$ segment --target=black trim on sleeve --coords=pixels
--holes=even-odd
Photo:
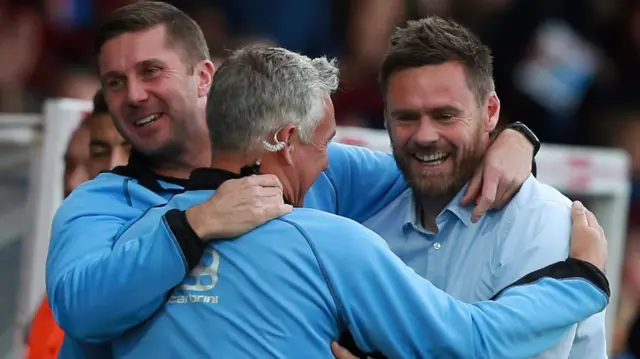
[[[555,263],[526,275],[519,280],[506,287],[493,296],[490,300],[496,300],[508,289],[515,286],[530,284],[544,277],[559,279],[582,278],[594,284],[600,289],[610,298],[610,289],[608,280],[603,272],[590,263],[573,258],[568,258],[567,260]],[[352,353],[358,358],[363,359],[369,358],[382,359],[386,358],[383,354],[377,353],[366,353],[358,348],[353,337],[350,332],[344,332],[339,339],[339,344],[344,347]]]
[[[593,265],[588,262],[573,258],[568,258],[567,260],[555,263],[528,274],[510,285],[504,288],[494,295],[490,300],[495,300],[501,296],[504,291],[512,287],[531,283],[541,278],[546,277],[562,280],[562,279],[579,278],[585,279],[593,284],[603,291],[610,298],[610,289],[608,280],[603,272]]]
[[[187,220],[185,212],[177,209],[173,209],[165,213],[164,217],[175,238],[183,253],[188,265],[188,272],[198,265],[205,249],[206,245],[197,235]]]

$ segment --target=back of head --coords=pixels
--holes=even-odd
[[[482,103],[494,89],[492,58],[490,49],[485,45],[468,29],[451,20],[446,20],[436,16],[431,16],[415,21],[410,21],[403,27],[396,30],[390,39],[389,50],[385,56],[379,75],[379,79],[383,94],[385,95],[389,78],[397,71],[429,65],[438,65],[448,62],[458,62],[462,64],[466,71],[469,87],[475,93],[478,103]]]
[[[198,61],[210,59],[209,49],[201,29],[193,19],[173,5],[159,1],[140,1],[122,7],[109,14],[99,28],[94,43],[94,50],[97,56],[106,42],[123,34],[148,30],[157,26],[165,26],[167,39],[172,45],[182,46],[187,64],[193,67]]]
[[[233,53],[216,71],[207,106],[207,119],[213,152],[219,151],[229,153],[245,154],[262,148],[264,139],[270,141],[272,134],[288,124],[295,125],[301,142],[309,144],[314,129],[324,117],[325,101],[338,86],[338,70],[334,63],[323,57],[314,59],[280,48],[255,46],[241,49]]]

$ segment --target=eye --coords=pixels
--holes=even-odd
[[[450,120],[454,118],[454,115],[450,113],[443,113],[438,116],[438,119],[443,120]]]
[[[90,150],[90,157],[93,158],[100,158],[109,155],[109,151],[107,149],[99,148],[93,148],[91,149]]]
[[[151,78],[156,76],[160,71],[160,69],[156,67],[148,67],[143,70],[143,76],[146,78]]]
[[[110,79],[106,81],[106,87],[111,90],[116,90],[122,87],[124,83],[125,82],[121,79]]]

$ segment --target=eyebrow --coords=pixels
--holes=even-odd
[[[457,114],[463,112],[459,108],[452,105],[442,105],[440,106],[436,106],[428,108],[416,109],[395,109],[390,111],[390,114],[392,117],[404,115],[414,115],[422,113],[447,112],[451,112]]]
[[[392,117],[395,117],[403,115],[415,115],[420,113],[421,111],[417,109],[395,109],[389,112]]]
[[[136,63],[134,66],[136,68],[152,66],[165,66],[165,62],[159,59],[155,58],[149,58],[151,59],[146,59]],[[108,78],[115,78],[122,77],[125,75],[118,71],[114,71],[112,70],[100,75],[100,80],[103,84]]]
[[[101,140],[91,140],[90,142],[90,146],[95,146],[108,147],[109,145],[105,142]]]

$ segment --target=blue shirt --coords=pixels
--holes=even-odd
[[[530,176],[512,200],[503,209],[489,212],[475,224],[471,222],[472,207],[463,207],[459,203],[466,186],[436,218],[438,232],[434,233],[424,229],[416,213],[413,194],[410,188],[384,209],[363,223],[386,240],[392,251],[420,275],[455,298],[469,303],[489,299],[501,289],[528,273],[568,257],[571,226],[570,208],[572,202],[556,190],[537,181],[534,177]],[[581,323],[561,342],[540,358],[606,358],[605,318],[604,311]]]
[[[125,229],[153,207],[166,204],[175,194],[176,185],[160,181],[158,190],[153,191],[140,183],[139,179],[108,173],[104,173],[80,186],[65,200],[57,211],[53,222],[46,271],[46,281],[49,303],[56,320],[67,335],[61,353],[61,358],[72,357],[85,347],[91,347],[86,343],[98,343],[111,340],[150,316],[154,309],[150,302],[161,303],[169,290],[180,283],[186,273],[174,257],[174,268],[168,266],[166,247],[156,246],[152,234],[148,233],[126,247],[114,248],[114,244]],[[358,147],[331,143],[329,147],[329,168],[319,176],[305,198],[305,205],[360,221],[364,220],[383,208],[408,187],[392,156]]]
[[[63,351],[69,347],[69,342],[82,346],[87,343],[108,341],[145,320],[164,302],[166,293],[181,282],[187,272],[180,258],[175,256],[175,248],[158,245],[151,230],[125,246],[114,247],[114,244],[126,229],[153,207],[165,205],[175,192],[154,192],[140,185],[138,180],[107,173],[79,187],[61,206],[54,221],[47,267],[47,289],[51,306],[56,319],[67,334]],[[330,168],[318,178],[305,200],[306,205],[352,218],[357,221],[363,221],[382,209],[406,189],[407,185],[391,156],[355,147],[331,144],[329,148]],[[172,186],[163,182],[162,187]]]
[[[283,216],[233,240],[209,242],[199,263],[148,320],[113,341],[113,358],[213,358],[222,356],[235,359],[303,356],[310,359],[333,358],[328,344],[348,328],[360,348],[367,351],[380,351],[391,358],[525,358],[552,345],[578,317],[573,312],[577,310],[584,317],[606,306],[606,295],[583,279],[571,278],[560,280],[541,278],[533,285],[516,286],[505,291],[498,300],[469,305],[454,300],[415,273],[390,251],[382,238],[352,220],[311,209],[295,209],[291,214]],[[187,209],[210,198],[212,191],[188,191],[172,198],[166,206],[153,208],[120,235],[113,250],[134,246],[141,236],[152,235],[156,246],[165,247],[168,256],[164,258],[172,276],[184,262],[181,251],[171,242],[184,234],[173,226],[167,213],[173,209]],[[575,303],[575,296],[585,297],[586,303]]]

